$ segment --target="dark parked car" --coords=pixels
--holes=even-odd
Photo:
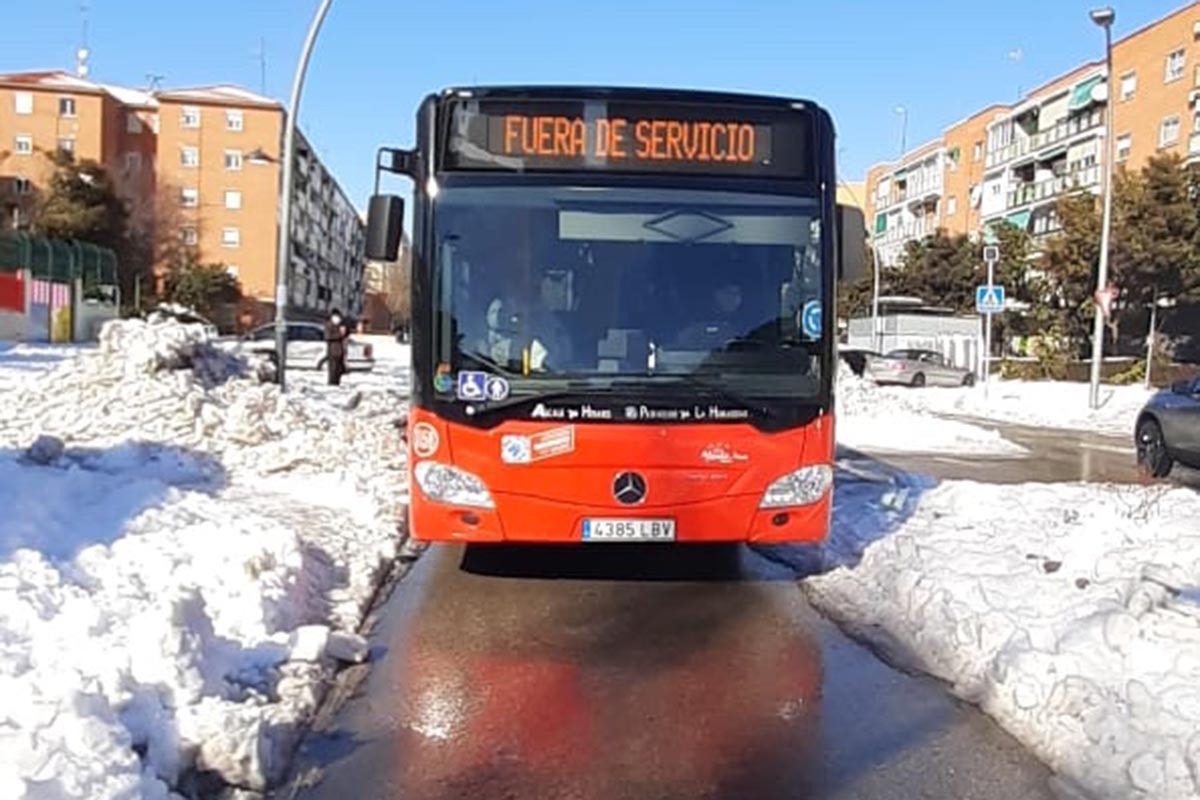
[[[1174,384],[1169,390],[1162,391],[1153,396],[1139,415],[1136,430],[1137,462],[1153,477],[1167,477],[1176,462],[1195,468],[1200,468],[1200,376]]]
[[[855,375],[862,376],[867,367],[868,363],[871,359],[878,359],[884,357],[880,353],[866,349],[848,348],[839,348],[838,353],[839,357],[847,364]]]

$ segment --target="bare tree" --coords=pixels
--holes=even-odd
[[[381,276],[381,291],[386,305],[393,318],[393,323],[409,323],[411,316],[411,278],[412,258],[410,244],[406,238],[402,243],[397,260],[380,264]]]

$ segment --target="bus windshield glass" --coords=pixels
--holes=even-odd
[[[818,396],[822,353],[829,345],[821,312],[823,301],[822,230],[817,199],[777,194],[654,188],[528,185],[445,187],[435,201],[436,252],[434,270],[434,365],[439,374],[478,369],[507,377],[514,397],[533,396],[568,385],[597,391],[675,386],[697,378],[742,396],[785,401]],[[439,394],[454,396],[452,381],[434,382]]]

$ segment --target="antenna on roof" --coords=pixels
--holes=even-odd
[[[161,88],[161,84],[165,76],[151,73],[147,73],[145,77],[147,81],[148,87],[147,91],[152,93]]]
[[[258,59],[260,68],[260,93],[265,97],[267,90],[267,57],[265,47],[265,37],[260,37],[258,49],[254,56]]]
[[[1018,47],[1009,51],[1007,55],[1008,60],[1014,64],[1018,64],[1023,60],[1024,54],[1022,48]],[[1017,100],[1019,101],[1022,96],[1022,88],[1018,83],[1017,90]]]
[[[89,71],[88,59],[90,54],[88,43],[89,9],[88,0],[84,0],[79,4],[82,27],[80,45],[76,52],[76,75],[80,78],[87,78]]]

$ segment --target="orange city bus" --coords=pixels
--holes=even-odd
[[[425,99],[418,112],[415,150],[381,149],[376,170],[409,176],[414,182],[412,253],[412,404],[407,427],[411,476],[410,532],[418,540],[472,542],[819,542],[829,530],[834,449],[835,303],[837,278],[862,268],[865,231],[860,212],[835,206],[834,126],[827,112],[811,101],[713,92],[551,87],[451,89]],[[378,192],[371,202],[367,256],[393,261],[402,235],[403,201]]]

